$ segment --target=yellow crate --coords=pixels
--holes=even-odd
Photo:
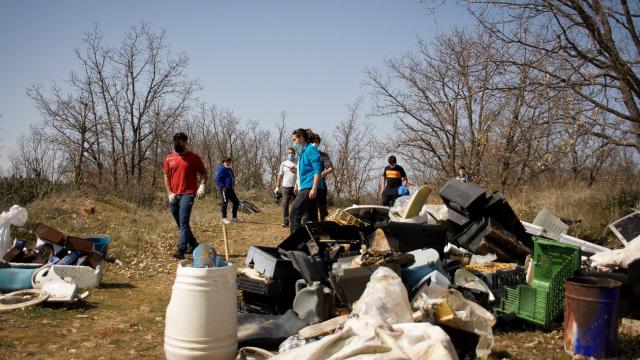
[[[337,209],[330,214],[330,215],[326,217],[326,220],[335,222],[342,225],[366,226],[367,224],[354,216],[346,212],[342,209]]]

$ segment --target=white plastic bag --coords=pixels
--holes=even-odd
[[[18,226],[22,226],[26,223],[28,216],[27,210],[21,206],[15,205],[10,208],[9,212],[5,211],[0,214],[0,258],[4,256],[7,251],[11,248],[11,244],[12,242],[10,230],[10,225]]]
[[[373,315],[381,316],[388,324],[404,323],[413,321],[413,316],[406,289],[401,279],[397,274],[387,267],[381,266],[372,274],[364,292],[353,309],[352,314],[357,314],[358,316]]]

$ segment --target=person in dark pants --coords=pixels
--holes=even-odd
[[[322,188],[318,188],[317,206],[309,210],[312,212],[319,212],[319,220],[323,222],[328,215],[328,188],[326,178],[329,175],[335,170],[328,154],[324,152],[320,151],[322,170],[321,177]],[[317,134],[313,133],[310,140],[312,146],[319,148],[321,141],[321,137]],[[305,215],[303,222],[307,221],[309,215]]]
[[[206,169],[200,157],[196,154],[187,150],[188,142],[188,138],[186,134],[179,132],[174,135],[173,139],[175,151],[167,155],[163,163],[164,175],[164,184],[167,194],[169,203],[169,207],[179,229],[179,234],[178,249],[172,256],[178,259],[183,259],[186,253],[192,253],[194,248],[197,247],[198,243],[192,232],[190,225],[190,218],[191,212],[194,202],[196,196],[200,198],[204,197],[207,178],[207,174]],[[197,174],[200,174],[201,180],[200,186],[197,189]]]
[[[410,186],[404,169],[398,164],[395,156],[389,156],[388,161],[389,165],[385,167],[381,180],[380,188],[382,200],[381,202],[383,206],[392,206],[398,195],[398,188],[404,183],[405,186]]]
[[[297,164],[295,162],[295,151],[292,147],[287,150],[287,159],[281,163],[278,173],[277,182],[275,192],[281,191],[282,195],[282,208],[283,220],[282,227],[289,227],[289,205],[295,197],[294,192],[294,188],[296,181]]]
[[[239,201],[235,192],[235,178],[232,166],[232,159],[229,157],[224,157],[221,164],[218,166],[215,177],[215,181],[221,196],[221,210],[222,222],[226,224],[239,221],[237,216],[239,205]],[[232,202],[232,218],[230,221],[227,217],[227,208],[228,202]]]
[[[302,217],[314,204],[317,200],[318,190],[324,187],[320,180],[322,171],[321,159],[319,151],[308,143],[312,132],[308,129],[297,129],[292,134],[292,140],[295,149],[298,155],[298,175],[296,185],[297,194],[292,206],[290,216],[290,232],[293,233],[301,226]],[[309,213],[309,221],[317,221],[317,210],[314,215],[314,212]]]

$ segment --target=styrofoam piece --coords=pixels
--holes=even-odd
[[[563,233],[558,241],[561,242],[578,246],[584,252],[592,254],[595,254],[611,250],[599,245],[594,244],[590,242],[583,240],[564,234]]]
[[[635,240],[636,238],[640,237],[640,211],[636,211],[621,218],[610,224],[609,227],[612,231],[625,247],[627,247],[631,241]]]
[[[543,208],[537,215],[533,222],[533,224],[544,228],[548,236],[554,239],[558,240],[559,236],[568,232],[569,226],[556,216],[547,209]]]
[[[88,266],[60,265],[52,265],[52,270],[59,276],[64,279],[69,279],[80,288],[95,288],[100,286],[104,272],[102,266],[98,266],[94,269]]]
[[[524,221],[520,221],[525,228],[525,230],[528,234],[538,236],[544,236],[545,234],[544,228],[540,226],[530,223]]]

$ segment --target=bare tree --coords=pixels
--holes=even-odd
[[[581,100],[590,104],[592,108],[582,112],[580,121],[592,136],[599,137],[619,146],[640,148],[640,113],[638,100],[640,96],[640,78],[638,73],[640,61],[640,36],[638,30],[640,15],[639,3],[625,0],[606,1],[546,0],[467,0],[468,8],[484,28],[503,43],[520,45],[536,51],[542,61],[522,61],[516,58],[511,61],[515,65],[529,68],[543,74],[550,88],[568,88]],[[614,116],[591,116],[592,110],[602,110]]]
[[[334,192],[339,197],[346,198],[357,203],[371,190],[373,175],[371,171],[375,156],[376,141],[372,124],[360,121],[359,114],[362,99],[358,99],[347,106],[348,116],[338,124],[333,133],[334,142],[333,146],[332,159],[335,171]]]
[[[273,138],[273,142],[268,143],[268,166],[270,173],[270,183],[275,186],[277,179],[277,173],[289,143],[289,134],[287,130],[288,129],[286,121],[287,115],[287,111],[282,110],[278,121],[275,125],[275,132]]]

